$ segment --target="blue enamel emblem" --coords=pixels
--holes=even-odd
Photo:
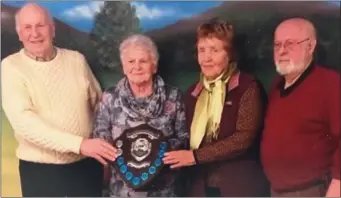
[[[160,147],[162,150],[166,150],[167,146],[167,143],[166,142],[162,142],[160,145]]]
[[[124,162],[124,161],[123,157],[120,157],[117,159],[117,163],[120,167]]]
[[[132,181],[133,185],[135,185],[135,186],[140,184],[140,178],[138,177],[134,177]]]
[[[149,169],[149,174],[154,174],[156,172],[156,168],[153,166],[152,165]]]
[[[131,172],[126,172],[125,177],[128,181],[129,180],[132,179],[133,175]]]
[[[141,179],[144,181],[148,179],[148,173],[142,173],[141,175]]]
[[[161,164],[161,159],[159,158],[157,158],[154,163],[156,167],[159,167]]]
[[[165,150],[164,152],[164,150],[160,150],[159,152],[159,156],[160,158],[164,157]]]
[[[126,165],[122,165],[120,168],[121,173],[123,173],[124,174],[127,170],[127,166]]]

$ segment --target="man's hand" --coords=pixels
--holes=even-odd
[[[171,166],[169,167],[174,168],[178,168],[186,166],[190,166],[195,164],[195,160],[194,156],[193,151],[189,150],[181,150],[177,151],[174,151],[168,152],[164,154],[163,162],[166,164],[170,164]]]
[[[331,184],[330,182],[329,188],[327,192],[326,197],[340,197],[340,180],[336,179],[332,179]]]
[[[107,164],[106,160],[113,161],[115,161],[116,157],[116,148],[115,148],[111,145],[105,141],[101,139],[86,139],[82,141],[80,149],[80,153],[85,156],[94,158],[96,159],[104,165],[108,165]]]

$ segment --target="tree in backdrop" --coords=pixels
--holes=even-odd
[[[136,10],[129,2],[121,1],[105,1],[105,2],[101,10],[96,14],[94,22],[94,26],[91,32],[91,36],[90,40],[93,52],[92,55],[95,63],[92,63],[94,70],[103,70],[108,69],[112,71],[121,71],[120,61],[119,54],[119,46],[121,41],[129,35],[141,32],[139,25],[139,20],[136,14]]]

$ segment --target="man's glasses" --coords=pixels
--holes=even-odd
[[[297,45],[309,40],[309,38],[305,38],[307,39],[304,39],[300,41],[286,40],[284,43],[280,42],[275,42],[274,45],[274,49],[275,51],[279,51],[283,45],[284,49],[285,49],[289,51],[290,51]]]

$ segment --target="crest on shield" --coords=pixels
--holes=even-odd
[[[141,189],[145,187],[152,182],[155,177],[159,174],[164,165],[162,161],[162,157],[168,148],[168,144],[165,137],[162,132],[152,127],[147,124],[143,124],[136,127],[130,128],[124,131],[114,142],[115,147],[118,149],[118,157],[113,165],[118,172],[126,183],[132,188],[137,189]]]

